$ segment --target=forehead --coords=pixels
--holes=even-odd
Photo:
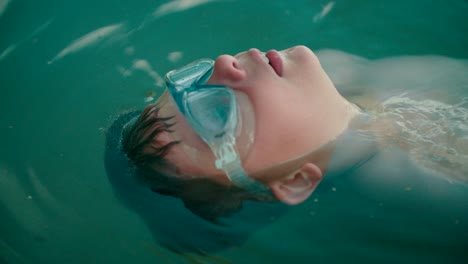
[[[167,104],[170,98],[170,94],[167,88],[166,88],[159,97],[154,103],[155,105],[161,109]]]

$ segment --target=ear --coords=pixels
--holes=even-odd
[[[301,203],[309,197],[322,179],[322,173],[319,167],[312,163],[305,163],[300,169],[293,172],[286,177],[273,182],[269,184],[269,186],[277,199],[287,204],[294,205]]]

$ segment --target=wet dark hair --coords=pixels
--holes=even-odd
[[[171,127],[176,123],[172,121],[173,117],[160,117],[159,112],[160,108],[155,103],[147,106],[139,116],[138,118],[134,117],[124,128],[122,132],[122,143],[121,141],[122,150],[133,163],[138,166],[141,167],[151,166],[153,164],[160,164],[166,166],[170,165],[164,158],[170,148],[174,145],[179,143],[179,141],[173,141],[162,146],[156,146],[150,143],[154,137],[163,132],[172,132]]]
[[[137,179],[149,186],[153,191],[167,195],[178,196],[184,182],[180,177],[176,177],[178,173],[175,165],[167,161],[165,157],[171,147],[181,142],[179,141],[173,141],[163,145],[159,146],[152,142],[157,135],[163,132],[172,132],[171,128],[175,123],[173,116],[163,117],[159,115],[160,109],[157,104],[150,104],[142,111],[140,115],[134,117],[122,128],[121,143],[121,151],[126,155],[133,167],[133,173]]]

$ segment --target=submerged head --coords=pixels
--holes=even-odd
[[[197,63],[169,73],[165,78],[169,88],[154,104],[147,106],[140,116],[128,124],[123,135],[123,148],[130,159],[140,166],[178,181],[197,180],[213,183],[228,188],[236,184],[235,190],[249,189],[249,185],[262,190],[259,194],[260,200],[277,199],[290,204],[300,203],[310,195],[322,178],[331,151],[326,145],[344,131],[354,114],[353,108],[338,92],[311,50],[303,46],[298,46],[278,52],[274,50],[264,53],[254,48],[234,56],[222,55],[215,60],[213,67]],[[247,182],[233,180],[232,174],[238,174],[239,170],[247,176]],[[307,159],[297,157],[316,152]],[[255,200],[256,195],[245,196]],[[235,161],[240,161],[234,166]]]

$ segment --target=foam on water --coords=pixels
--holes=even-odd
[[[461,98],[459,103],[455,104],[448,104],[433,100],[415,100],[407,96],[407,92],[397,96],[391,97],[382,103],[381,108],[378,110],[380,118],[389,119],[395,121],[396,126],[399,136],[394,138],[400,146],[408,150],[411,156],[416,162],[420,163],[426,168],[438,171],[455,178],[467,181],[468,169],[468,126],[468,97]]]

